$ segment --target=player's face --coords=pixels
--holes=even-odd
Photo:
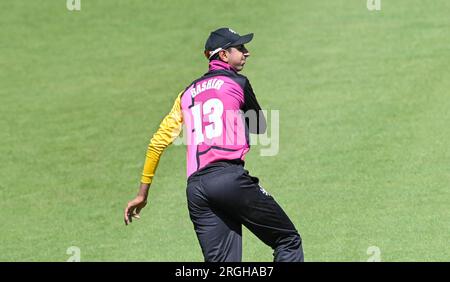
[[[244,45],[240,45],[238,46],[231,47],[226,50],[226,56],[225,56],[228,60],[228,64],[235,68],[237,71],[241,71],[243,68],[246,62],[247,57],[251,56],[249,52]]]

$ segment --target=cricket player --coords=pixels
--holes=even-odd
[[[131,223],[133,218],[139,218],[141,209],[145,207],[150,186],[161,155],[167,146],[171,144],[180,133],[184,122],[187,145],[187,203],[190,216],[206,262],[240,262],[242,258],[242,224],[273,249],[274,261],[299,262],[303,260],[302,240],[294,225],[276,201],[259,184],[259,179],[250,175],[244,167],[245,156],[249,149],[249,133],[262,134],[266,129],[266,121],[249,81],[246,77],[240,74],[250,54],[245,45],[252,40],[253,34],[241,35],[228,28],[221,28],[211,32],[206,42],[204,54],[209,61],[209,71],[188,85],[177,97],[169,114],[164,118],[149,144],[142,175],[140,189],[136,198],[128,203],[124,213],[125,225]]]

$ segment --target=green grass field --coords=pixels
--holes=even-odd
[[[243,73],[248,76],[263,108],[280,111],[280,150],[275,157],[260,157],[261,146],[254,146],[247,157],[247,168],[277,200],[291,218],[303,237],[306,261],[366,261],[372,256],[366,252],[370,246],[379,247],[382,261],[450,261],[450,78],[449,1],[382,0],[382,11],[368,11],[365,0],[278,1],[110,0],[81,0],[81,11],[67,11],[65,1],[3,0],[0,5],[0,206],[2,221],[0,232],[0,261],[66,261],[71,256],[65,252],[71,246],[80,247],[82,261],[203,261],[202,255],[188,214],[185,196],[185,147],[172,145],[163,155],[141,220],[125,228],[122,218],[123,207],[136,195],[148,142],[178,93],[208,68],[202,53],[205,40],[211,30],[227,25],[241,33],[255,32],[255,39],[247,46],[252,54]],[[244,261],[272,261],[272,250],[245,229],[244,236]]]

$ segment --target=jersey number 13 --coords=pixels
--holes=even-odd
[[[203,103],[203,108],[201,104],[197,104],[191,108],[194,120],[194,126],[196,137],[196,143],[198,144],[204,142],[204,138],[202,125],[202,121],[206,120],[211,124],[205,125],[204,131],[206,138],[211,139],[222,135],[223,125],[222,120],[223,108],[223,104],[221,100],[216,98],[212,98]],[[204,117],[207,116],[207,119]]]

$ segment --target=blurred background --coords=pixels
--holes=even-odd
[[[137,192],[148,143],[163,117],[168,113],[177,95],[192,81],[207,71],[207,61],[203,55],[204,43],[210,32],[220,27],[229,27],[242,34],[253,32],[256,37],[247,46],[251,54],[243,74],[249,78],[263,109],[279,111],[279,153],[271,157],[260,157],[261,145],[253,146],[246,160],[246,167],[276,199],[293,221],[302,236],[306,261],[449,261],[450,203],[450,139],[449,1],[381,0],[381,10],[369,10],[366,0],[303,1],[295,0],[274,1],[138,0],[81,0],[81,10],[68,11],[65,0],[49,1],[1,0],[0,8],[0,210],[3,221],[0,230],[0,261],[68,261],[77,253],[80,261],[202,261],[203,257],[188,214],[185,192],[185,146],[171,146],[163,154],[141,219],[126,227],[123,222],[123,209]],[[244,261],[272,261],[272,250],[244,229]]]

